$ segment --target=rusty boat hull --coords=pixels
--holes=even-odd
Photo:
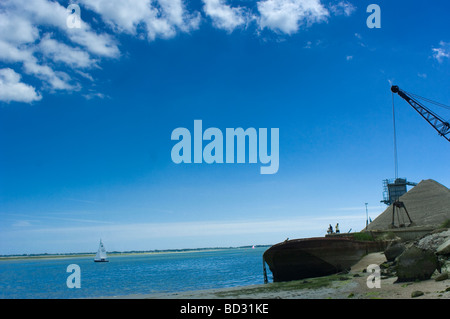
[[[275,245],[266,250],[263,256],[263,260],[269,267],[273,275],[273,281],[275,282],[296,280],[329,275],[348,270],[361,259],[364,255],[374,252],[382,251],[387,247],[387,242],[377,241],[360,241],[356,240],[351,237],[319,237],[315,238],[310,238],[289,240]]]

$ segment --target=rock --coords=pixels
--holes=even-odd
[[[413,281],[418,280],[425,280],[429,279],[434,272],[439,266],[438,258],[433,251],[420,249],[415,246],[411,246],[404,251],[398,258],[397,269],[397,282]]]
[[[440,260],[440,266],[442,274],[444,272],[450,273],[450,259],[446,260],[448,259],[444,259]]]
[[[424,292],[420,291],[414,291],[411,293],[411,297],[414,298],[424,295]]]
[[[384,252],[385,258],[386,256],[387,261],[394,261],[396,257],[397,257],[403,253],[406,248],[404,244],[400,242],[391,242],[388,246]]]
[[[388,261],[381,264],[380,265],[381,275],[381,279],[385,279],[391,277],[396,276],[395,274],[396,268],[396,264],[393,262],[388,262]]]
[[[435,281],[443,281],[448,279],[449,277],[448,273],[444,272],[446,273],[443,273],[435,277]]]
[[[450,230],[443,231],[441,230],[438,232],[434,232],[425,236],[418,241],[417,246],[422,249],[432,250],[434,251],[442,244],[449,239],[450,239]]]
[[[445,255],[450,254],[450,238],[443,243],[436,249],[436,253],[441,255]]]

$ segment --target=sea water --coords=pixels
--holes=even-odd
[[[27,259],[5,260],[0,261],[0,298],[91,298],[177,292],[192,290],[212,289],[259,284],[264,283],[262,256],[267,247],[258,247],[254,248],[240,248],[147,254],[123,255],[112,255],[108,257],[109,262],[103,263],[94,262],[92,257],[55,258],[51,259]],[[80,271],[80,288],[69,288],[67,284],[67,278],[72,274],[66,270],[70,264],[78,264]],[[269,277],[271,273],[267,268]]]

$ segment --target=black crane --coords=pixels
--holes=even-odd
[[[391,92],[396,93],[410,104],[440,135],[450,142],[450,124],[439,116],[413,98],[411,93],[408,93],[402,90],[397,86],[391,86]]]
[[[395,180],[384,180],[384,190],[383,195],[384,199],[380,202],[393,206],[391,228],[404,227],[409,227],[414,225],[404,203],[400,199],[401,196],[407,192],[407,185],[412,186],[418,185],[415,183],[409,182],[404,178],[398,178],[397,152],[395,126],[394,98],[393,101],[394,134],[394,150],[395,172]],[[414,98],[414,97],[422,99],[426,101],[443,107],[450,108],[450,107],[444,105],[402,90],[397,86],[392,86],[391,90],[393,94],[396,93],[405,100],[442,136],[448,141],[450,142],[450,124],[428,108],[423,105]],[[400,222],[400,211],[402,208],[405,212],[409,220],[409,224]],[[394,225],[396,212],[397,214],[398,226]]]

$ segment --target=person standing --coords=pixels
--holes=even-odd
[[[330,223],[329,226],[329,227],[327,231],[328,234],[332,234],[333,233],[333,229]]]

